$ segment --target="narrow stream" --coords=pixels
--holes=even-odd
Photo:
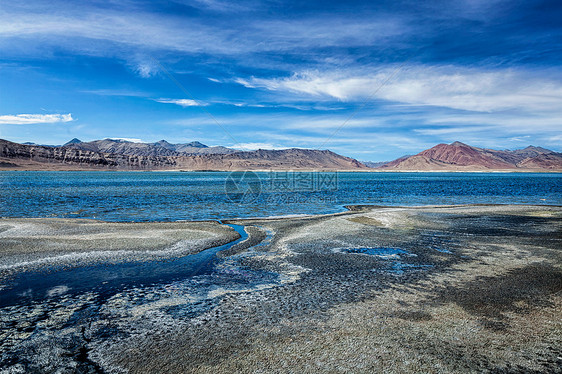
[[[47,271],[23,272],[11,279],[8,287],[0,291],[0,308],[8,306],[23,305],[43,301],[63,295],[68,296],[93,291],[103,298],[107,298],[124,289],[133,287],[169,283],[200,275],[210,274],[219,260],[215,254],[249,238],[243,226],[234,224],[226,224],[238,232],[241,238],[226,244],[204,250],[198,253],[181,257],[162,260],[139,262],[129,262],[114,264],[99,264],[76,268]]]

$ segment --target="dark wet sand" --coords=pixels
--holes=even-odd
[[[89,321],[77,317],[91,303],[87,297],[59,301],[55,307],[49,305],[8,311],[24,322],[29,315],[49,312],[41,328],[52,335],[28,332],[16,323],[13,327],[10,352],[20,351],[20,361],[7,359],[8,350],[2,356],[4,366],[31,371],[55,367],[94,372],[250,373],[279,372],[293,373],[454,372],[561,372],[562,361],[562,207],[544,206],[470,206],[407,208],[358,207],[346,213],[304,218],[235,221],[246,226],[250,237],[222,254],[221,271],[280,273],[279,281],[233,289],[225,285],[212,288],[202,298],[180,290],[170,294],[137,290],[116,296],[99,304],[98,319]],[[389,248],[406,252],[397,256],[374,256],[347,252],[354,248]],[[209,303],[197,313],[188,315],[181,312],[200,302]],[[48,354],[32,356],[38,346],[49,345]],[[76,354],[63,356],[68,347],[74,347]]]

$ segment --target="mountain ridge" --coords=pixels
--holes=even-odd
[[[161,142],[158,147],[151,143],[137,143],[107,139],[98,141],[75,143],[64,146],[51,147],[19,144],[0,139],[0,169],[49,170],[72,170],[95,169],[120,170],[267,170],[362,170],[369,169],[357,160],[326,150],[315,150],[299,149],[242,151],[231,150],[227,153],[183,153],[163,147]],[[188,146],[180,145],[183,150],[194,148],[203,149],[216,148],[193,142]]]
[[[197,141],[180,144],[173,144],[163,140],[152,143],[142,143],[119,139],[106,139],[83,142],[75,138],[61,146],[40,145],[33,143],[20,144],[0,139],[0,169],[51,170],[98,169],[119,170],[303,170],[356,170],[385,171],[562,171],[562,154],[540,147],[534,146],[513,150],[498,150],[474,147],[458,141],[448,144],[442,143],[413,155],[404,156],[392,161],[376,163],[370,162],[363,163],[327,150],[315,150],[295,148],[280,150],[264,150],[244,151],[218,146],[210,147]]]
[[[522,149],[510,150],[498,150],[474,147],[461,142],[457,141],[450,144],[442,143],[411,156],[405,156],[378,166],[374,169],[381,170],[408,171],[473,171],[499,170],[514,171],[523,170],[562,171],[562,153],[555,152],[541,147],[531,146]]]
[[[236,150],[220,146],[210,147],[197,141],[181,144],[173,144],[163,140],[153,143],[133,142],[121,139],[115,139],[107,138],[100,140],[96,140],[88,142],[79,142],[67,143],[63,146],[70,146],[77,149],[88,151],[106,153],[120,154],[132,156],[184,156],[198,154],[225,154],[238,152]]]

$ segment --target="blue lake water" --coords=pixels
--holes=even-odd
[[[562,205],[562,174],[550,173],[342,173],[252,173],[229,177],[229,172],[113,172],[93,171],[71,172],[31,172],[8,171],[0,173],[0,217],[61,217],[90,218],[112,221],[164,221],[222,219],[244,217],[259,217],[304,214],[320,214],[342,211],[345,204],[405,205],[460,204],[477,203]]]

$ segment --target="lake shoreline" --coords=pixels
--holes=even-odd
[[[264,238],[263,231],[256,228],[269,222],[285,221],[297,223],[353,215],[374,209],[393,210],[459,209],[466,208],[503,208],[516,210],[562,208],[562,205],[494,204],[424,205],[416,206],[393,206],[361,204],[342,206],[346,210],[334,213],[281,216],[232,218],[221,220],[191,220],[136,222],[107,221],[95,219],[69,218],[22,218],[0,217],[0,240],[5,242],[0,251],[3,263],[0,267],[0,280],[15,272],[28,271],[36,271],[56,264],[65,268],[93,265],[97,263],[142,262],[182,257],[191,255],[236,241],[240,236],[228,228],[229,223],[251,228],[247,241],[257,245],[256,237]],[[133,235],[137,235],[133,241]]]
[[[561,174],[562,170],[557,169],[553,170],[543,169],[467,169],[451,170],[445,169],[423,170],[388,170],[372,168],[368,169],[298,169],[292,168],[282,169],[154,169],[150,170],[134,169],[115,169],[99,168],[67,167],[59,167],[57,164],[54,168],[44,167],[31,168],[21,167],[4,167],[0,166],[0,171],[21,172],[39,172],[43,171],[48,172],[90,172],[94,171],[111,172],[188,172],[201,173],[210,172],[219,173],[242,172],[321,172],[332,173],[336,172],[357,173],[484,173],[532,173]]]

